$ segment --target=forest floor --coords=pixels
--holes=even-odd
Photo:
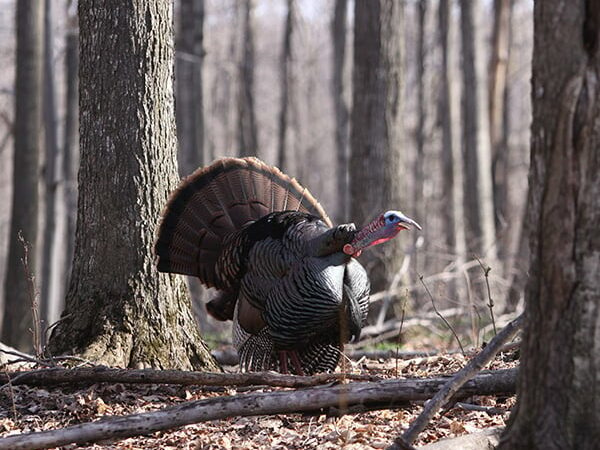
[[[421,412],[422,404],[415,403],[401,409],[374,411],[334,418],[298,414],[231,418],[190,425],[174,430],[83,447],[69,446],[60,448],[163,449],[328,449],[340,448],[353,449],[386,448],[410,423]],[[107,416],[133,414],[155,410],[192,400],[231,395],[242,392],[263,392],[282,389],[259,387],[234,389],[196,386],[152,385],[132,385],[99,383],[89,386],[66,386],[47,388],[37,388],[21,385],[4,388],[0,393],[0,437],[15,434],[54,429],[96,420]],[[504,426],[515,400],[514,396],[504,397],[477,396],[469,398],[436,416],[415,443],[417,447],[447,437],[457,436],[496,426]],[[351,363],[352,372],[374,375],[383,378],[422,378],[453,374],[465,365],[466,359],[461,353],[401,360],[362,360]],[[517,366],[515,352],[499,354],[487,368],[492,370],[509,368]],[[234,366],[227,371],[237,370]]]

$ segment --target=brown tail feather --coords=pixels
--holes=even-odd
[[[205,285],[220,287],[215,272],[215,264],[221,252],[224,238],[246,224],[274,211],[293,210],[307,212],[320,217],[331,227],[331,222],[323,209],[313,196],[294,179],[284,174],[277,168],[270,166],[255,158],[221,158],[208,167],[199,169],[183,180],[179,187],[172,193],[163,214],[155,247],[159,271],[178,273],[197,276]]]

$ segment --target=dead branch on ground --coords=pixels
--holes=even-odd
[[[152,412],[108,418],[55,430],[14,435],[0,439],[0,449],[19,449],[50,448],[74,443],[78,444],[89,443],[110,439],[120,439],[162,431],[204,421],[223,419],[232,417],[298,413],[327,414],[333,408],[336,415],[364,410],[396,408],[410,401],[422,401],[432,397],[447,381],[447,376],[428,379],[389,380],[375,382],[363,382],[332,386],[321,386],[298,390],[245,394],[194,401]],[[514,394],[516,386],[517,368],[482,373],[465,383],[456,394],[461,398],[478,395]]]
[[[309,376],[284,375],[272,372],[237,373],[209,373],[168,370],[141,370],[117,369],[99,366],[91,368],[85,367],[69,369],[59,368],[51,368],[28,371],[10,372],[0,373],[0,382],[7,383],[10,376],[11,385],[48,386],[77,383],[86,384],[93,384],[103,382],[111,383],[197,385],[208,386],[267,386],[291,388],[301,388],[336,382],[343,379],[358,381],[376,381],[381,378],[368,375],[342,373],[320,374]]]
[[[405,443],[411,444],[439,409],[443,407],[460,389],[463,384],[474,377],[484,366],[492,360],[502,347],[506,343],[514,337],[521,328],[525,317],[521,315],[510,323],[498,334],[491,340],[487,346],[453,377],[447,382],[425,406],[422,412],[413,422],[408,429],[402,436],[402,441],[392,444],[391,449],[399,449]]]

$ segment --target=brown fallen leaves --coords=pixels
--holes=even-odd
[[[386,448],[391,442],[420,412],[422,406],[415,404],[402,410],[383,410],[332,418],[322,416],[284,415],[233,418],[192,425],[170,431],[91,446],[87,448],[136,449],[154,448],[167,449],[322,449],[377,449]],[[236,389],[164,385],[148,385],[98,384],[87,387],[64,386],[47,389],[13,385],[11,396],[6,386],[0,393],[0,437],[12,434],[61,428],[69,425],[96,420],[104,416],[130,414],[155,410],[186,401],[235,394]],[[503,426],[514,403],[514,398],[476,397],[462,401],[463,403],[496,408],[494,414],[455,407],[437,415],[415,442],[416,446],[436,441],[444,437],[456,436],[493,426]],[[396,367],[399,377],[428,377],[453,373],[463,367],[466,361],[462,354],[420,358],[404,361],[361,361],[352,368],[356,371],[392,378],[396,376]],[[491,365],[491,369],[515,367],[516,363],[500,355]],[[257,388],[252,391],[263,391],[276,388]]]

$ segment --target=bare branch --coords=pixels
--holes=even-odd
[[[402,436],[405,442],[412,443],[439,409],[449,401],[460,388],[488,363],[492,360],[505,343],[514,337],[521,328],[524,320],[523,314],[509,324],[497,335],[491,340],[489,344],[448,382],[441,389],[426,405],[421,413]],[[402,447],[392,445],[390,449]]]

